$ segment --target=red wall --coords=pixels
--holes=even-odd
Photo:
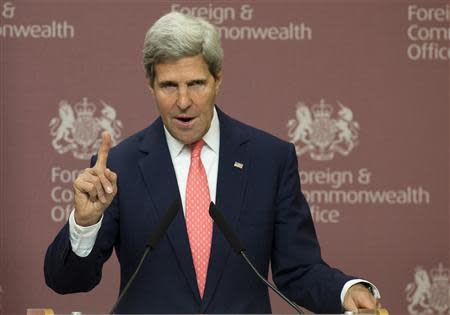
[[[146,87],[141,59],[142,44],[147,28],[162,14],[174,9],[208,14],[221,29],[225,53],[224,82],[217,103],[227,114],[297,144],[303,189],[310,201],[325,259],[345,271],[372,280],[382,292],[382,303],[394,314],[418,314],[427,311],[437,314],[449,305],[445,300],[449,284],[449,269],[437,271],[441,263],[444,269],[449,267],[449,12],[448,1],[327,0],[315,1],[233,1],[196,2],[140,1],[56,1],[1,1],[0,6],[0,102],[1,107],[0,284],[0,314],[24,314],[26,307],[52,307],[59,313],[81,310],[86,313],[107,312],[116,297],[118,288],[118,266],[114,256],[107,264],[101,284],[90,293],[59,296],[46,287],[43,277],[43,259],[46,248],[66,220],[66,211],[72,209],[71,181],[77,170],[87,167],[89,161],[79,158],[94,151],[90,143],[81,144],[79,132],[85,131],[87,139],[95,141],[100,133],[91,128],[100,120],[119,129],[118,141],[147,126],[158,114]],[[407,297],[425,287],[414,277],[420,269],[428,275],[431,286],[425,299],[430,305],[423,307]],[[70,122],[59,112],[63,100],[74,113],[73,130],[64,128]],[[71,143],[57,137],[60,125],[75,139],[64,154],[64,147]],[[292,312],[275,297],[273,303],[274,313]],[[84,112],[74,106],[86,99],[95,111]],[[443,31],[438,39],[432,28]]]

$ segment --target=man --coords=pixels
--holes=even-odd
[[[377,302],[364,283],[327,266],[321,259],[319,246],[307,203],[300,190],[297,159],[293,145],[230,118],[214,105],[222,80],[222,53],[218,31],[207,21],[173,12],[162,17],[148,30],[144,45],[144,62],[150,90],[161,116],[146,129],[130,137],[110,151],[111,137],[104,132],[97,160],[74,181],[75,207],[69,220],[48,249],[45,261],[45,276],[47,284],[58,293],[66,293],[88,291],[97,285],[101,278],[102,266],[115,248],[120,264],[122,290],[137,266],[149,235],[174,199],[181,198],[183,211],[179,212],[152,253],[146,260],[138,276],[116,311],[125,313],[267,313],[271,311],[268,291],[240,257],[231,252],[230,246],[208,216],[209,201],[215,202],[242,241],[259,271],[267,275],[270,260],[274,281],[281,290],[298,304],[316,312],[327,313],[340,313],[342,309],[375,308]]]

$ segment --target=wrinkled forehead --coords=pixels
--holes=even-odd
[[[208,79],[211,75],[207,64],[202,55],[196,55],[189,57],[185,57],[175,60],[170,60],[163,62],[157,63],[154,68],[155,80],[160,81],[181,81],[185,80]]]

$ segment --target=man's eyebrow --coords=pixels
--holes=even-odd
[[[195,84],[203,84],[207,82],[207,79],[196,79],[188,81],[188,85]]]
[[[171,86],[178,86],[178,83],[174,81],[169,80],[165,80],[165,81],[158,82],[158,85],[162,87]]]

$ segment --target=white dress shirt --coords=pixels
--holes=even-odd
[[[220,141],[220,126],[216,110],[214,107],[213,118],[209,129],[203,138],[205,144],[201,152],[201,159],[204,166],[207,177],[211,201],[216,202],[216,193],[218,169]],[[176,176],[183,207],[183,214],[185,211],[185,201],[186,187],[190,163],[191,151],[189,146],[182,143],[173,137],[164,126],[165,134],[172,162]],[[69,217],[70,240],[72,249],[75,254],[81,257],[85,257],[89,255],[95,243],[96,238],[102,222],[103,215],[99,222],[94,225],[86,227],[80,226],[75,222],[73,210]]]
[[[220,139],[220,127],[216,111],[214,107],[214,112],[210,127],[208,131],[203,138],[205,142],[201,152],[201,160],[206,172],[211,201],[215,203],[216,199],[216,193],[218,170]],[[185,200],[186,188],[191,156],[191,150],[189,146],[182,143],[172,136],[164,126],[167,143],[172,161],[174,167],[178,185],[183,207],[183,213],[185,213]]]
[[[211,201],[215,202],[219,159],[220,137],[220,126],[217,114],[215,107],[209,131],[203,137],[205,144],[201,152],[201,159],[206,172]],[[172,162],[174,167],[183,207],[183,214],[185,211],[185,195],[191,155],[190,147],[182,143],[173,137],[164,126],[165,134]],[[98,223],[87,227],[80,226],[75,222],[74,215],[74,211],[72,211],[69,218],[70,241],[73,252],[80,257],[84,257],[88,256],[94,246],[97,235],[102,223],[103,215]],[[369,282],[361,279],[356,279],[346,282],[341,292],[341,302],[343,302],[347,290],[353,285],[357,283],[365,283],[372,287],[372,290],[376,298],[380,298],[379,292],[375,286]]]

